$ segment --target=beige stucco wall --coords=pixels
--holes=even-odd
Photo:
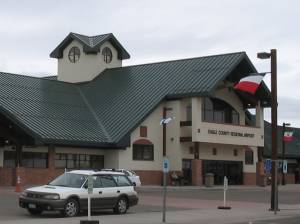
[[[83,52],[83,47],[78,41],[74,40],[64,49],[62,58],[58,59],[58,80],[61,81],[69,82],[73,83],[90,81],[100,74],[104,70],[107,68],[122,67],[122,61],[118,59],[117,50],[108,42],[103,43],[100,50],[97,54],[87,54]],[[68,52],[73,46],[77,46],[80,50],[80,59],[75,63],[71,63],[68,58]],[[108,47],[111,49],[113,57],[111,62],[107,64],[103,61],[102,48]]]
[[[162,126],[160,125],[160,121],[162,117],[162,111],[163,105],[159,105],[140,125],[141,126],[147,126],[147,138],[140,138],[140,131],[139,125],[131,134],[131,146],[126,148],[126,150],[120,150],[118,154],[119,164],[119,168],[138,170],[161,170],[162,164]],[[154,161],[137,161],[132,159],[133,154],[132,149],[132,143],[139,139],[146,139],[150,141],[154,144]]]

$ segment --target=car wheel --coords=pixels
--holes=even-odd
[[[42,212],[42,210],[38,209],[28,209],[30,208],[27,209],[30,214],[33,215],[40,215]]]
[[[78,202],[74,199],[69,199],[66,203],[64,207],[63,215],[67,217],[72,217],[76,216],[79,212],[79,206]]]
[[[126,198],[123,197],[119,199],[114,208],[114,212],[118,214],[125,214],[127,212],[128,206],[128,202]]]

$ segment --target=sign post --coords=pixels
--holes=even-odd
[[[88,178],[88,219],[90,222],[91,218],[91,200],[90,195],[93,194],[93,176],[89,175]]]
[[[92,175],[88,175],[87,181],[88,185],[87,187],[88,193],[88,220],[82,220],[81,219],[80,224],[99,224],[99,221],[97,220],[91,220],[91,194],[93,194],[93,184],[94,186],[93,180],[94,180]]]
[[[226,193],[228,189],[228,179],[225,175],[224,177],[224,181],[223,192],[224,190],[223,195],[223,206],[218,206],[218,209],[231,209],[231,208],[230,206],[226,206]]]
[[[166,184],[167,180],[167,174],[169,171],[169,161],[167,157],[164,157],[163,162],[163,215],[162,220],[165,224],[166,220],[166,200],[167,186],[166,188],[167,182]]]

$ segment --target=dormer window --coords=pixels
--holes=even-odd
[[[68,57],[71,63],[75,63],[79,60],[80,56],[80,49],[77,47],[73,47],[69,50]]]
[[[104,58],[103,58],[106,63],[110,63],[112,60],[112,50],[111,52],[110,48],[106,47],[102,50],[102,54]]]

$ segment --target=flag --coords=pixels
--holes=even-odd
[[[263,79],[263,76],[266,74],[264,73],[257,73],[254,75],[248,76],[244,78],[242,78],[239,82],[234,88],[243,91],[248,92],[252,94],[255,94],[256,91],[260,85]]]
[[[285,132],[284,135],[284,139],[282,139],[286,142],[290,142],[293,141],[293,132]]]

